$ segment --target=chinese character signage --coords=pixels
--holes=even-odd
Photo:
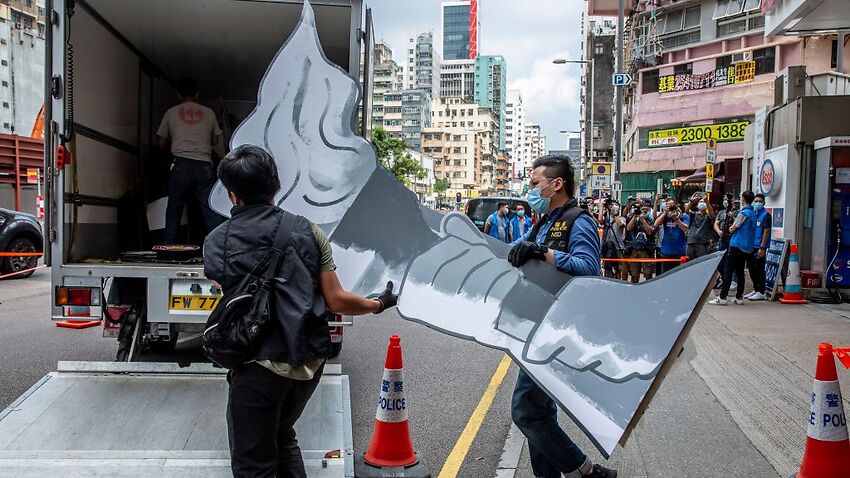
[[[751,81],[755,78],[755,61],[746,61],[737,63],[702,74],[689,74],[669,75],[659,76],[658,92],[662,93],[695,90],[743,83]]]
[[[699,143],[704,142],[709,139],[713,139],[720,142],[740,141],[744,139],[744,134],[746,126],[751,122],[748,121],[741,121],[737,122],[724,123],[683,127],[657,130],[650,130],[648,133],[648,147],[653,148],[657,147],[678,146],[686,144]]]

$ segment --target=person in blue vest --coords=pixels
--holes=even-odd
[[[674,199],[668,199],[665,210],[655,221],[655,229],[663,228],[663,234],[660,247],[662,259],[679,259],[687,254],[687,240],[686,236],[689,228],[690,221],[690,217],[680,209],[677,203]],[[680,263],[669,261],[659,263],[659,274],[663,274],[679,265]]]
[[[515,240],[524,236],[531,230],[533,226],[531,216],[526,216],[525,207],[521,204],[516,205],[516,214],[511,220],[511,238]]]
[[[766,268],[766,250],[770,240],[770,234],[772,227],[772,217],[769,211],[764,209],[765,203],[765,196],[760,193],[755,195],[753,203],[753,207],[755,214],[755,234],[753,248],[753,252],[750,257],[747,267],[749,269],[754,291],[744,297],[752,301],[762,301],[766,299],[765,291],[766,287],[765,266]]]
[[[724,277],[720,295],[708,303],[715,305],[728,305],[727,298],[731,284],[733,273],[738,276],[736,295],[732,303],[739,305],[743,305],[744,281],[744,268],[753,252],[753,246],[756,234],[756,212],[752,206],[755,196],[752,191],[746,191],[741,194],[741,208],[729,230],[731,235],[723,277]]]
[[[508,243],[512,242],[511,237],[509,213],[508,203],[499,201],[497,210],[491,214],[485,222],[484,233],[503,242]]]

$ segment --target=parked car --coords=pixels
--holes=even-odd
[[[526,213],[531,215],[533,222],[536,218],[527,202],[523,199],[512,197],[482,197],[470,199],[466,202],[465,213],[483,233],[486,220],[491,214],[497,210],[498,203],[503,202],[509,205],[510,212],[509,219],[514,217],[517,205],[524,206]]]
[[[26,253],[37,252],[43,252],[43,236],[41,226],[35,216],[21,212],[0,208],[0,252]],[[38,262],[38,257],[0,257],[0,276],[35,268]],[[33,271],[21,273],[10,278],[23,278],[31,276]]]

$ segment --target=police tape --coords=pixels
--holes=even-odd
[[[655,263],[674,262],[678,263],[683,264],[688,261],[688,256],[683,256],[679,259],[669,258],[625,258],[621,259],[611,258],[603,258],[602,261],[604,263],[609,263],[613,262],[620,263]]]
[[[40,257],[45,254],[38,252],[0,252],[0,257]]]
[[[3,279],[11,277],[18,275],[26,274],[26,273],[34,271],[47,267],[46,265],[39,265],[39,266],[32,268],[19,271],[3,275],[0,275],[0,279]]]

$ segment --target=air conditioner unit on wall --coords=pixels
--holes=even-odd
[[[736,53],[732,55],[732,63],[735,63],[747,61],[751,61],[752,59],[752,51],[744,51],[746,52]]]
[[[791,66],[782,70],[776,77],[774,87],[774,106],[779,106],[800,97],[805,96],[806,80],[807,76],[805,66]]]

